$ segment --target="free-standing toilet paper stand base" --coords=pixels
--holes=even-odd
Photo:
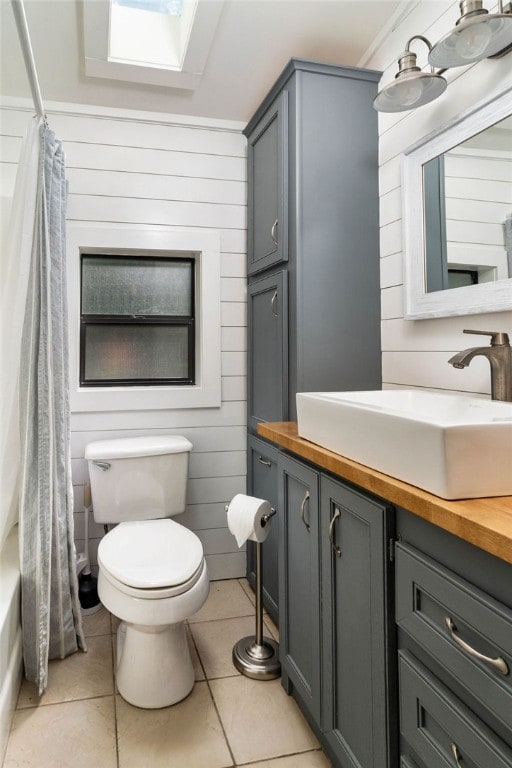
[[[232,658],[235,668],[242,674],[250,678],[260,680],[269,680],[279,677],[281,673],[281,666],[279,660],[279,646],[273,639],[263,636],[263,617],[262,552],[262,542],[256,542],[256,561],[255,566],[256,588],[256,629],[255,636],[250,636],[243,638],[236,643],[233,649]],[[264,521],[266,523],[275,512],[274,508]]]

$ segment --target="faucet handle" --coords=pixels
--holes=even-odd
[[[464,329],[462,333],[470,334],[491,336],[491,346],[501,345],[505,345],[509,344],[509,337],[507,333],[501,332],[495,332],[479,330],[468,330]]]

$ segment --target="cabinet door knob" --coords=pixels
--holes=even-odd
[[[276,232],[278,227],[278,219],[276,219],[271,229],[271,236],[272,240],[277,247],[278,244],[278,240],[276,236]]]
[[[271,302],[272,313],[274,317],[278,318],[278,312],[276,312],[276,304],[278,296],[278,292],[276,288],[272,297]]]
[[[304,516],[306,503],[308,502],[310,497],[310,493],[308,489],[305,494],[304,498],[301,503],[300,508],[300,516],[303,523],[306,528],[307,531],[310,532],[310,526],[306,521]]]
[[[329,530],[328,534],[331,545],[337,557],[341,557],[342,553],[341,549],[334,541],[334,528],[337,518],[341,517],[341,512],[339,508],[335,507],[333,516],[330,522],[329,526]]]
[[[263,456],[259,456],[258,459],[258,461],[262,464],[267,467],[271,467],[271,461],[267,459],[266,460]]]
[[[445,623],[450,633],[452,640],[465,652],[469,655],[482,661],[496,668],[502,675],[509,675],[509,668],[503,657],[492,658],[482,654],[459,637],[456,633],[457,628],[450,617],[445,617]]]

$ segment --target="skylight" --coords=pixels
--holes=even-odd
[[[129,8],[133,8],[174,16],[181,16],[183,11],[183,0],[112,0],[113,4]]]
[[[198,88],[221,12],[224,0],[93,0],[83,2],[84,25],[85,75],[191,90]]]

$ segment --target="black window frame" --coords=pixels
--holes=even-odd
[[[195,291],[196,275],[196,258],[190,257],[134,252],[129,253],[89,252],[80,253],[80,339],[79,362],[79,381],[81,387],[119,387],[188,386],[195,385],[196,309]],[[156,315],[84,314],[82,306],[83,296],[83,271],[84,261],[87,257],[115,259],[140,259],[146,257],[154,261],[187,263],[191,264],[191,294],[190,299],[191,315]],[[188,376],[181,378],[165,378],[111,379],[85,379],[86,350],[86,328],[93,325],[155,325],[185,327],[188,331]]]

